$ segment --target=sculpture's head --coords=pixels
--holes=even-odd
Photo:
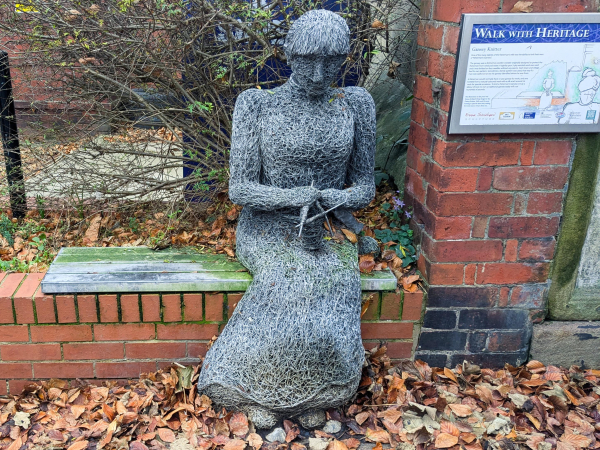
[[[350,32],[345,20],[333,12],[325,10],[312,10],[305,13],[293,23],[285,40],[284,49],[288,62],[293,72],[293,79],[297,83],[311,95],[318,95],[324,93],[333,82],[339,70],[350,50]]]

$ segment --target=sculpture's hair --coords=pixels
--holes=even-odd
[[[348,25],[344,19],[331,11],[321,9],[308,11],[293,23],[286,37],[284,48],[284,52],[289,60],[296,56],[319,55],[329,56],[340,55],[347,55],[350,51],[350,33]]]

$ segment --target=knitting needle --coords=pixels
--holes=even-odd
[[[300,217],[300,225],[299,223],[300,228],[298,237],[301,237],[303,228],[307,218],[310,206],[311,205],[306,205],[301,208]],[[312,188],[314,185],[314,179],[311,183],[310,187]]]
[[[307,224],[309,224],[320,218],[321,218],[330,212],[339,207],[345,204],[345,202],[343,202],[333,207],[328,210],[318,214],[306,220],[304,224]],[[298,224],[300,225],[296,225],[296,227],[300,227],[302,224]]]

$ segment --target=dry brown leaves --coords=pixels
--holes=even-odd
[[[394,368],[382,347],[371,349],[355,402],[341,411],[328,410],[328,418],[344,423],[342,431],[333,436],[318,430],[313,435],[329,441],[328,450],[356,450],[362,441],[375,443],[374,450],[381,450],[389,445],[398,448],[403,443],[414,445],[417,450],[449,449],[456,450],[507,449],[540,450],[571,450],[600,448],[600,370],[562,369],[533,361],[522,367],[507,366],[500,370],[483,369],[466,363],[453,369],[433,369],[423,362],[404,362]],[[194,447],[203,450],[305,450],[307,437],[293,420],[285,420],[286,443],[265,443],[244,414],[213,409],[210,399],[197,393],[195,386],[178,392],[178,368],[173,366],[122,386],[111,384],[101,387],[73,384],[58,380],[45,381],[41,386],[31,385],[20,397],[0,398],[0,450],[19,450],[55,447],[70,450],[164,450],[182,434]],[[197,366],[192,377],[195,382],[199,370]]]
[[[85,233],[83,238],[82,243],[87,246],[93,246],[97,244],[100,228],[102,218],[100,214],[97,214],[90,219],[90,224],[87,229]]]

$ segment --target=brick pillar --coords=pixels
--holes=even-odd
[[[437,366],[454,365],[466,360],[491,366],[501,366],[505,363],[517,364],[527,359],[532,323],[543,319],[549,281],[548,276],[561,219],[563,200],[575,139],[575,135],[509,135],[447,135],[447,125],[461,13],[509,12],[517,0],[423,0],[422,5],[422,22],[418,36],[418,55],[406,175],[406,201],[413,207],[421,238],[419,266],[429,283],[428,304],[416,357]],[[534,12],[597,12],[597,0],[547,0],[533,2]]]

